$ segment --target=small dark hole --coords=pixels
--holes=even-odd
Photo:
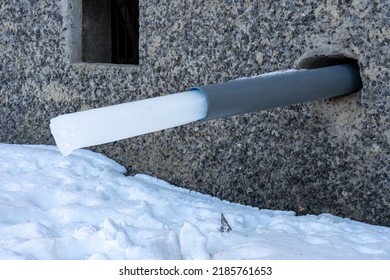
[[[340,55],[330,55],[332,56],[318,55],[320,56],[315,56],[302,59],[298,65],[298,69],[311,69],[324,67],[338,65],[343,64],[356,63],[357,65],[357,60],[352,58]]]
[[[300,69],[312,69],[332,66],[344,64],[353,64],[357,68],[358,72],[360,72],[360,68],[357,60],[352,58],[341,55],[332,55],[328,56],[324,55],[317,55],[319,56],[314,56],[305,58],[300,61],[297,68]],[[359,88],[356,92],[360,90],[363,86],[362,80],[359,74],[359,77],[356,77],[356,83],[360,84]]]

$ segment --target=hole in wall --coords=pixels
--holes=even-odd
[[[360,68],[357,60],[353,58],[339,54],[335,54],[337,55],[316,55],[305,57],[300,60],[297,65],[297,69],[313,69],[318,68],[338,65],[345,64],[354,64],[359,70],[359,74],[360,72]],[[363,87],[362,80],[360,76],[359,77],[360,81],[359,81],[361,85],[358,91]]]
[[[361,112],[360,103],[361,97],[358,92],[363,88],[363,85],[361,75],[362,72],[359,66],[358,60],[352,57],[333,52],[332,54],[316,53],[307,54],[296,62],[296,69],[312,69],[343,64],[354,64],[359,73],[356,77],[356,82],[360,84],[355,91],[341,96],[330,98],[322,102],[312,103],[310,109],[313,116],[317,116],[313,120],[313,124],[316,129],[321,126],[321,130],[324,135],[328,135],[331,141],[346,143],[352,141],[361,135],[361,125],[359,113]]]
[[[300,69],[311,69],[324,67],[337,65],[344,64],[354,63],[358,64],[357,60],[353,58],[341,55],[313,55],[315,56],[311,56],[304,58],[302,58],[299,62],[297,68]]]

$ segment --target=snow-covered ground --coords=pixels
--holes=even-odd
[[[63,157],[56,147],[0,144],[0,259],[231,259],[390,259],[390,228],[370,225],[325,214],[320,215],[296,216],[293,212],[264,210],[227,202],[171,185],[161,180],[145,175],[126,177],[124,167],[102,155],[85,150],[77,150],[68,157]],[[221,224],[221,213],[227,220]]]

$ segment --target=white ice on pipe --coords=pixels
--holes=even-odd
[[[205,96],[199,91],[194,90],[132,102],[84,111],[62,115],[52,119],[50,124],[51,132],[61,153],[65,156],[69,155],[75,149],[97,145],[124,139],[160,130],[183,125],[205,118],[207,111],[207,101]]]

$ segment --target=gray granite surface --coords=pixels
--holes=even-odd
[[[0,2],[0,141],[8,143],[54,143],[49,130],[49,119],[60,114],[183,91],[193,86],[219,82],[283,69],[313,67],[321,62],[317,56],[355,59],[359,62],[363,87],[360,92],[347,96],[324,101],[308,103],[206,122],[201,122],[96,147],[92,149],[103,153],[125,165],[129,174],[146,173],[166,180],[174,184],[232,201],[263,208],[292,210],[300,214],[317,214],[325,212],[366,222],[390,226],[390,1],[346,0],[313,1],[225,0],[174,1],[140,0],[140,66],[126,66],[79,63],[79,5],[77,0],[57,0],[21,1],[11,0]]]

